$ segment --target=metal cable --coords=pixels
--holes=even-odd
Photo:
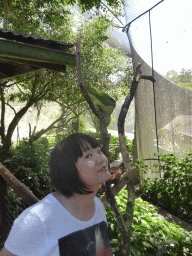
[[[116,19],[123,25],[123,24],[120,19],[116,16],[108,6],[102,2],[101,3],[102,5],[109,10]]]
[[[155,5],[146,11],[141,14],[135,18],[130,22],[123,27],[118,27],[120,28],[124,29],[122,30],[124,31],[129,28],[129,27],[131,24],[132,23],[139,18],[148,12],[149,12],[158,5],[164,1],[165,0],[162,0]]]
[[[154,107],[155,121],[156,137],[157,147],[158,157],[159,169],[160,179],[161,177],[160,166],[159,149],[159,141],[158,136],[157,121],[156,104],[155,86],[155,82],[153,80],[153,89]],[[150,37],[151,53],[151,57],[152,73],[152,77],[154,77],[154,73],[153,56],[153,52],[152,37],[151,20],[150,9],[149,11],[149,23]]]

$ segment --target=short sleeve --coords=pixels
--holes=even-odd
[[[97,214],[98,212],[101,217],[102,215],[102,220],[104,220],[107,224],[108,225],[106,217],[105,208],[101,200],[97,197],[95,197],[95,202],[98,208]]]
[[[12,228],[8,237],[5,243],[5,248],[10,252],[19,256],[36,256],[45,255],[46,245],[46,233],[43,224],[37,215],[28,211],[24,211],[14,222]]]

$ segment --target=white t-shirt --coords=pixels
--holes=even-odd
[[[79,220],[69,213],[62,205],[52,194],[48,194],[45,198],[36,204],[26,209],[14,222],[9,235],[5,243],[5,248],[10,252],[18,256],[75,256],[79,255],[86,256],[91,256],[95,255],[102,256],[112,256],[112,253],[109,242],[107,224],[104,207],[99,198],[95,197],[95,212],[93,217],[87,221],[83,221]]]

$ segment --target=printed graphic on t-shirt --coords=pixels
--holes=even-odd
[[[108,231],[106,221],[105,223],[104,221],[100,223],[90,227],[83,230],[80,230],[69,235],[65,237],[59,239],[59,248],[60,256],[81,256],[79,255],[88,256],[112,256],[112,252],[110,248],[110,245],[108,237]]]

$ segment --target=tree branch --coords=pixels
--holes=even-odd
[[[134,75],[131,88],[123,104],[119,115],[118,122],[118,128],[119,138],[120,148],[123,160],[124,165],[127,170],[131,170],[131,164],[129,154],[126,148],[126,142],[124,128],[125,119],[130,105],[136,92],[140,79],[146,79],[155,82],[155,79],[151,76],[146,76],[142,75],[142,73],[140,69],[142,64],[138,64]],[[128,238],[127,242],[130,246],[130,234],[133,218],[134,209],[135,201],[135,187],[133,177],[132,179],[128,181],[127,185],[128,197],[126,212],[126,218],[125,216],[126,221],[126,225],[128,234]],[[131,251],[129,246],[128,256],[130,255]],[[126,242],[124,239],[122,243]]]
[[[39,72],[35,72],[35,76],[34,80],[32,84],[32,91],[31,89],[32,93],[32,99],[34,97],[37,89],[37,85],[40,81],[40,78],[41,76]]]
[[[2,85],[3,87],[8,88],[14,85],[22,82],[28,80],[26,78],[22,80],[18,82],[19,81],[16,81],[10,84],[7,84],[11,81],[8,80],[3,82]]]
[[[14,190],[24,201],[28,206],[30,206],[38,202],[40,200],[27,188],[26,188],[24,184],[23,184],[12,174],[0,163],[0,174],[3,178]]]
[[[0,133],[2,141],[3,144],[5,137],[5,101],[4,94],[4,90],[2,86],[0,86],[0,90],[1,104],[1,122]]]
[[[76,45],[76,60],[77,68],[78,84],[82,93],[84,96],[89,105],[93,112],[99,119],[103,118],[104,115],[93,102],[84,84],[83,85],[83,80],[81,70],[80,59],[81,49],[80,51],[81,38],[81,34],[77,40]]]
[[[151,82],[155,82],[155,80],[153,76],[142,75],[140,78],[141,79],[150,80]]]
[[[14,111],[14,113],[16,116],[16,109],[15,111],[14,107],[12,107],[8,102],[4,104],[8,106]]]
[[[119,115],[118,122],[118,128],[119,138],[120,148],[123,160],[124,165],[127,170],[131,170],[131,164],[129,154],[126,148],[126,142],[124,128],[125,119],[130,105],[133,98],[136,92],[138,84],[141,78],[142,74],[141,69],[140,71],[141,64],[140,64],[136,67],[136,71],[134,75],[131,88],[123,104]],[[128,244],[127,256],[131,255],[130,239],[131,229],[133,217],[135,201],[135,193],[134,182],[132,178],[127,184],[128,198],[126,210],[126,217],[125,215],[127,233],[128,235],[127,240],[123,239],[123,247],[127,245]]]
[[[51,90],[47,88],[47,89],[41,91],[38,95],[34,96],[33,100],[35,103],[39,101],[44,98],[46,94]]]
[[[15,84],[15,82],[13,84],[8,84],[9,81],[8,80],[3,82],[3,83],[1,84],[1,86],[7,88],[11,87],[12,85]],[[7,84],[8,84],[8,85]]]
[[[78,82],[80,89],[88,103],[93,112],[98,118],[100,122],[100,126],[103,142],[103,152],[108,158],[109,152],[109,137],[107,129],[105,124],[104,117],[104,113],[103,113],[95,106],[84,85],[81,71],[80,58],[81,51],[80,49],[81,37],[80,35],[76,43],[76,58],[77,68]],[[109,202],[113,212],[116,221],[118,225],[120,231],[125,241],[127,241],[128,236],[122,216],[117,206],[114,196],[111,191],[110,185],[110,181],[107,181],[105,186],[106,190],[106,195],[108,202]],[[128,243],[124,243],[125,253],[128,251],[129,245]]]
[[[26,95],[20,88],[17,83],[15,83],[17,87],[21,93],[22,94],[23,94],[26,99],[27,101],[28,99]]]
[[[123,188],[124,188],[131,179],[137,175],[138,171],[135,167],[133,168],[132,168],[128,171],[123,174],[119,182],[114,185],[111,189],[111,191],[115,197]],[[104,206],[106,206],[109,202],[107,200],[106,195],[100,200],[103,202]]]
[[[53,121],[51,125],[50,125],[45,129],[41,129],[41,131],[37,132],[39,133],[33,134],[30,136],[31,141],[35,141],[37,140],[44,134],[54,127],[54,124],[58,122],[62,119],[65,114],[63,113],[61,116],[54,121]],[[71,118],[69,119],[64,123],[66,124],[71,120],[74,118]]]
[[[118,133],[124,135],[124,128],[125,118],[127,114],[129,107],[134,96],[136,92],[138,84],[141,78],[142,74],[140,69],[141,65],[140,63],[136,68],[136,70],[132,83],[131,89],[130,89],[129,93],[125,99],[124,104],[123,104],[119,115],[118,122]],[[128,169],[130,169],[129,167]]]

